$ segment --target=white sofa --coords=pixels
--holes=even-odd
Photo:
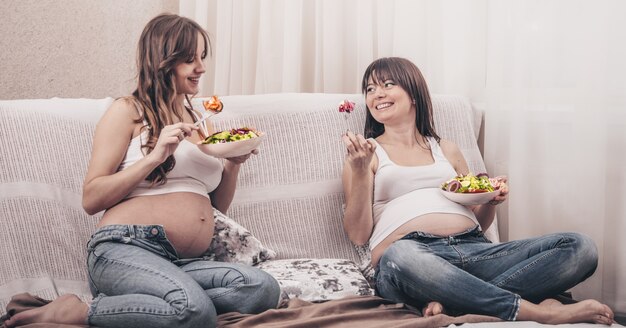
[[[343,197],[340,177],[345,150],[339,136],[347,129],[362,132],[366,107],[361,94],[306,94],[302,93],[221,97],[226,107],[222,113],[211,118],[219,130],[251,125],[269,136],[260,147],[260,153],[247,162],[242,168],[234,201],[227,214],[246,228],[268,248],[276,252],[275,258],[259,265],[277,277],[283,289],[283,296],[315,301],[342,297],[347,295],[372,293],[360,272],[370,273],[367,252],[351,244],[342,228],[342,211]],[[75,293],[87,300],[91,297],[86,281],[86,244],[101,214],[88,216],[81,207],[82,183],[87,167],[95,123],[114,99],[52,99],[0,101],[0,281],[0,314],[4,314],[6,305],[12,295],[26,291],[50,300],[64,293]],[[477,173],[485,170],[477,142],[482,117],[463,97],[438,95],[434,97],[435,123],[440,135],[457,143],[466,157],[472,170]],[[344,99],[356,102],[356,108],[346,121],[338,110],[338,103]],[[499,240],[495,226],[488,231],[488,238]],[[350,283],[359,278],[358,284]]]

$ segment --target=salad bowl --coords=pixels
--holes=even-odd
[[[444,196],[454,202],[464,205],[479,205],[487,203],[497,196],[500,192],[499,188],[505,184],[497,178],[493,179],[489,177],[486,173],[482,173],[475,175],[469,173],[465,175],[459,175],[443,183],[440,189]]]
[[[480,205],[488,203],[501,192],[497,190],[491,192],[469,193],[459,193],[441,190],[442,194],[447,198],[452,201],[458,203],[462,205]]]
[[[240,156],[247,154],[258,147],[265,138],[266,134],[261,133],[257,137],[249,139],[243,140],[233,141],[221,143],[209,144],[198,143],[197,145],[201,151],[208,155],[213,156],[217,158],[228,158]]]

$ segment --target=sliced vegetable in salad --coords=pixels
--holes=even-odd
[[[456,193],[478,193],[491,192],[500,188],[500,187],[503,182],[494,178],[490,178],[486,173],[482,173],[475,175],[469,173],[466,175],[459,175],[443,183],[441,186],[443,190]]]
[[[213,134],[207,137],[202,143],[205,144],[216,144],[221,143],[232,142],[251,139],[259,136],[259,133],[253,129],[246,127],[241,128],[221,131]]]

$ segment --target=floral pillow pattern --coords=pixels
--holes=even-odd
[[[360,261],[359,265],[358,265],[361,272],[365,278],[371,285],[375,285],[374,276],[375,278],[375,270],[371,262],[371,253],[369,248],[369,244],[366,244],[362,246],[354,246],[358,254]]]
[[[267,248],[254,236],[245,228],[216,209],[214,209],[215,226],[213,239],[210,248],[204,255],[205,259],[224,262],[235,262],[250,265],[256,265],[260,263],[276,257],[276,252]]]
[[[374,291],[355,263],[349,260],[337,259],[288,259],[263,262],[258,267],[272,275],[279,283],[281,290],[281,302],[293,298],[298,298],[306,301],[315,302],[331,300],[356,295],[374,295]]]

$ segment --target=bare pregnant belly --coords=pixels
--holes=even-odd
[[[394,231],[372,250],[372,265],[376,267],[380,258],[386,249],[395,241],[400,239],[411,232],[420,231],[439,236],[447,236],[462,232],[476,226],[476,223],[469,218],[465,216],[457,214],[439,213],[432,213],[417,217],[407,222]]]
[[[185,192],[176,192],[167,194],[135,197],[122,202],[107,210],[100,221],[98,227],[115,224],[138,225],[162,225],[168,239],[172,244],[181,258],[199,257],[209,248],[214,230],[213,208],[209,199],[198,194]]]

